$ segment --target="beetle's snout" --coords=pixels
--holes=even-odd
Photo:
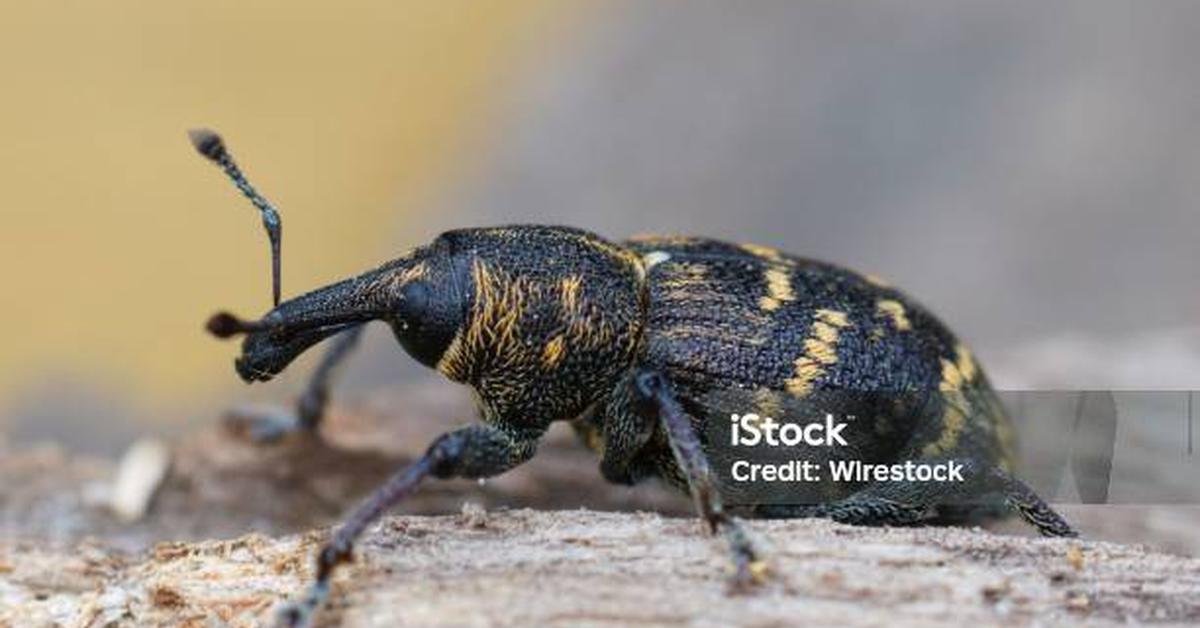
[[[241,355],[235,359],[234,365],[238,374],[245,382],[268,381],[284,369],[301,352],[289,348],[290,343],[273,340],[271,332],[262,331],[247,335],[243,343]]]
[[[240,377],[246,382],[259,381],[267,381],[284,368],[299,353],[293,353],[294,347],[288,348],[293,343],[282,334],[283,320],[278,310],[274,310],[258,321],[245,321],[227,312],[219,312],[208,320],[206,327],[209,332],[219,338],[227,338],[237,335],[246,334],[242,347],[242,355],[235,360],[235,368]]]
[[[283,370],[303,352],[327,338],[380,317],[384,310],[381,286],[388,285],[379,281],[375,271],[318,289],[283,303],[256,321],[244,321],[229,313],[219,313],[211,318],[207,325],[209,332],[221,338],[244,334],[241,356],[235,360],[235,370],[245,382],[268,381]]]
[[[243,350],[243,354],[235,359],[234,363],[236,372],[242,380],[248,383],[259,381],[263,382],[271,380],[275,375],[282,371],[285,365],[271,355],[258,352]]]
[[[243,381],[249,383],[255,381],[269,381],[274,375],[274,373],[270,373],[252,365],[252,362],[240,357],[235,359],[234,365],[236,371]]]
[[[246,336],[242,348],[242,355],[235,360],[235,368],[239,376],[248,383],[257,381],[264,382],[270,380],[304,352],[321,341],[340,332],[358,326],[359,322],[329,324],[292,330],[286,327],[255,332]]]

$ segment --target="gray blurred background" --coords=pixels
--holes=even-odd
[[[1187,389],[1200,387],[1200,210],[1200,74],[1193,69],[1200,46],[1200,5],[1184,2],[630,3],[613,8],[510,96],[495,115],[494,144],[477,171],[443,201],[454,226],[519,221],[577,224],[620,238],[634,232],[676,232],[763,243],[882,275],[932,308],[973,345],[998,386],[1009,389]],[[1086,458],[1089,447],[1111,447],[1113,490],[1105,498],[1118,503],[1197,503],[1192,479],[1200,469],[1186,442],[1190,417],[1178,396],[1119,396],[1109,424],[1074,421],[1078,408],[1073,393],[1059,393],[1048,406],[1016,408],[1026,456],[1034,469],[1073,453]],[[1053,473],[1036,479],[1047,496],[1063,502],[1081,498],[1072,484]]]
[[[450,193],[436,227],[514,221],[572,223],[618,237],[637,231],[694,233],[764,243],[883,275],[930,306],[989,358],[999,358],[1015,345],[1065,336],[1089,337],[1107,346],[1164,330],[1194,326],[1200,308],[1200,100],[1200,6],[1189,2],[1088,2],[860,2],[627,2],[610,9],[511,95],[495,115],[495,143],[476,173]],[[1122,382],[1114,372],[1110,386],[1195,385],[1199,371]]]

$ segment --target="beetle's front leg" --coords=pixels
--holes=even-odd
[[[767,564],[739,520],[725,512],[710,466],[690,417],[672,393],[668,379],[658,371],[644,370],[635,375],[633,384],[635,397],[643,410],[655,412],[663,425],[677,464],[685,476],[699,516],[704,519],[713,533],[722,532],[731,548],[735,572],[731,590],[741,592],[763,582],[767,575]]]
[[[410,494],[427,476],[442,479],[457,477],[470,478],[485,478],[500,474],[533,457],[541,432],[528,432],[515,436],[494,427],[475,425],[444,434],[432,443],[426,453],[408,467],[390,478],[385,484],[358,506],[317,555],[316,581],[308,588],[302,598],[284,607],[280,615],[280,623],[287,626],[306,626],[327,597],[332,574],[339,565],[350,560],[354,542],[368,526]]]

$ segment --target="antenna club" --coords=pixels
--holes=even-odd
[[[225,339],[247,331],[248,325],[232,314],[223,311],[217,313],[210,317],[206,323],[205,328],[209,333],[218,338]]]
[[[193,145],[200,154],[213,161],[220,161],[227,157],[227,152],[223,141],[219,134],[209,129],[202,128],[188,130],[189,138]]]

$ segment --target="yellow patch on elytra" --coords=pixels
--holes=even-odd
[[[781,401],[777,392],[768,388],[760,388],[755,390],[753,395],[754,403],[754,408],[759,415],[765,417],[779,418],[783,409]]]
[[[821,343],[828,344],[832,344],[836,342],[838,337],[838,328],[835,327],[823,321],[818,321],[812,325],[813,334]]]
[[[936,455],[950,452],[957,446],[960,436],[966,425],[970,403],[963,391],[964,385],[974,380],[978,374],[978,368],[969,349],[961,343],[956,343],[954,361],[945,358],[941,358],[942,376],[939,386],[945,407],[941,420],[942,428],[937,441],[927,445],[922,451],[927,455]],[[1005,439],[1011,440],[1011,435],[997,434],[1003,448]],[[1000,430],[1006,429],[1006,425],[997,425]]]
[[[785,383],[786,390],[795,397],[802,397],[811,392],[813,383],[824,374],[826,367],[837,363],[837,344],[840,330],[849,326],[849,319],[844,312],[827,309],[819,309],[814,314],[814,320],[811,331],[811,336],[804,341],[804,353],[794,361],[794,374]]]
[[[837,363],[836,347],[829,343],[816,339],[811,338],[806,340],[804,344],[807,356],[818,363],[825,365],[831,365]]]
[[[785,382],[785,387],[789,393],[795,397],[802,397],[811,392],[812,383],[824,373],[823,365],[803,355],[794,362],[795,370],[794,375]]]
[[[877,287],[884,288],[892,288],[891,284],[877,275],[867,273],[862,275],[863,279],[868,283]]]
[[[767,294],[760,298],[759,304],[762,309],[768,311],[777,310],[783,303],[794,301],[795,297],[791,284],[790,273],[785,269],[777,267],[770,267],[763,273],[767,289]]]
[[[970,350],[964,345],[960,343],[956,345],[956,365],[962,376],[965,381],[971,381],[977,376],[977,367]]]
[[[941,419],[941,431],[937,440],[925,446],[922,450],[923,455],[932,456],[948,453],[957,447],[960,436],[966,425],[966,412],[967,402],[965,397],[961,391],[957,390],[943,393],[945,407]]]
[[[897,331],[906,331],[911,330],[912,326],[907,316],[906,310],[903,304],[898,301],[890,299],[883,299],[876,302],[876,310],[878,315],[889,318]]]
[[[764,246],[750,243],[739,244],[739,248],[759,258],[770,262],[779,263],[788,261],[779,251],[771,247]]]
[[[942,378],[938,388],[943,391],[949,391],[960,390],[964,384],[973,380],[978,374],[977,366],[969,349],[964,345],[960,343],[955,346],[955,361],[944,358],[940,359],[942,370]]]
[[[845,328],[850,324],[847,316],[844,312],[822,308],[817,310],[813,315],[818,319],[839,328]]]
[[[939,390],[946,392],[960,390],[963,382],[962,374],[955,363],[942,357],[940,360],[942,372]]]
[[[552,369],[558,365],[565,356],[565,340],[562,335],[558,335],[549,341],[545,346],[542,353],[542,365],[548,369]]]

